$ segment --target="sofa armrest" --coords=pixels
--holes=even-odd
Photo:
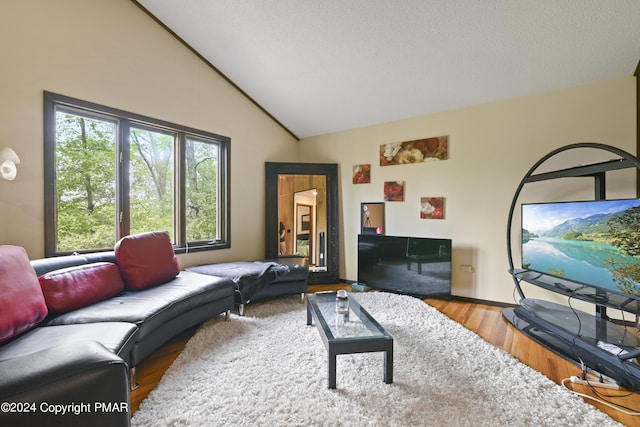
[[[24,356],[0,362],[0,425],[23,426],[43,425],[52,426],[130,426],[128,366],[124,361],[97,342],[88,341],[66,345],[62,345]]]

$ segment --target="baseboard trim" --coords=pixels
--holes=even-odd
[[[514,303],[507,303],[495,301],[487,300],[466,297],[460,296],[452,295],[449,299],[464,302],[499,307],[507,308],[508,307],[515,307],[518,305]],[[356,281],[344,279],[339,279],[339,283],[351,284],[356,283]],[[442,299],[440,298],[434,297],[434,299]],[[425,298],[430,298],[429,296]]]
[[[516,307],[518,304],[511,303],[507,303],[495,301],[472,298],[453,295],[451,297],[452,300],[471,303],[505,308],[510,307]]]

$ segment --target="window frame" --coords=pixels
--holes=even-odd
[[[128,159],[130,152],[129,135],[132,127],[148,129],[160,132],[175,134],[174,166],[175,170],[174,183],[175,192],[173,201],[174,211],[173,223],[174,249],[176,253],[230,248],[230,138],[216,134],[89,102],[50,92],[44,90],[44,175],[45,257],[113,250],[113,248],[97,248],[72,252],[57,251],[56,130],[56,114],[58,110],[102,120],[116,121],[116,151],[121,160],[115,166],[116,184],[116,214],[119,218],[114,221],[115,242],[130,233],[129,162],[121,159]],[[186,159],[185,152],[186,142],[189,138],[205,143],[210,142],[218,145],[219,154],[218,165],[218,188],[217,201],[218,239],[213,241],[196,241],[188,242],[186,238]]]

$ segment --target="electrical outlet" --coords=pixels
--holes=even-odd
[[[460,265],[459,269],[461,272],[472,273],[473,271],[473,267],[470,265]]]

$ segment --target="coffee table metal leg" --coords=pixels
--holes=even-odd
[[[384,379],[385,383],[389,384],[393,383],[393,346],[390,349],[384,352]]]
[[[329,354],[328,359],[328,389],[336,389],[336,363],[337,355],[331,351],[328,351]]]

